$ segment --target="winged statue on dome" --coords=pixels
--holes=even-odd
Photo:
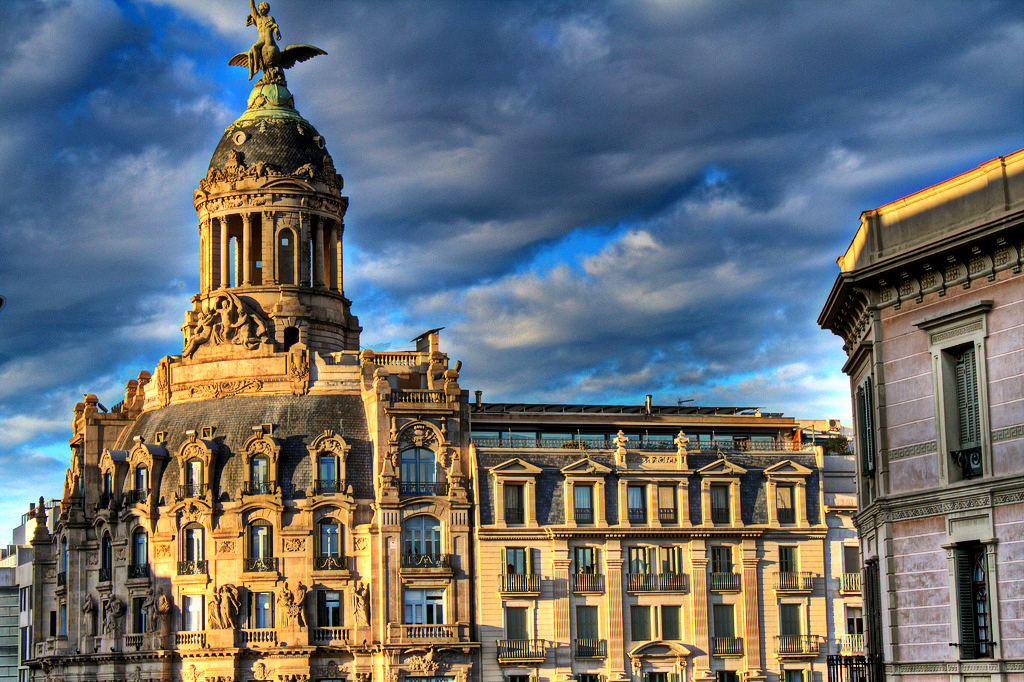
[[[255,25],[259,35],[258,39],[247,52],[237,54],[229,60],[229,65],[248,67],[250,81],[258,71],[263,70],[263,76],[255,85],[286,85],[284,70],[290,68],[296,64],[320,55],[327,55],[326,51],[310,45],[301,44],[288,46],[281,51],[274,38],[281,40],[281,34],[277,22],[270,14],[269,3],[264,1],[257,6],[254,0],[249,0],[251,11],[247,18],[247,26]]]

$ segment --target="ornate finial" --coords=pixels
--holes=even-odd
[[[325,51],[316,47],[302,44],[288,46],[282,52],[274,39],[281,39],[281,33],[275,19],[270,14],[270,8],[267,2],[260,2],[258,8],[254,0],[249,0],[251,12],[247,17],[247,26],[255,25],[258,32],[258,39],[247,53],[240,53],[229,59],[229,65],[243,66],[249,69],[250,81],[258,70],[263,70],[263,76],[255,85],[286,85],[284,70],[292,67],[295,63],[305,61],[319,55],[327,55]]]

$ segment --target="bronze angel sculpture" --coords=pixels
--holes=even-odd
[[[308,45],[290,45],[281,51],[274,39],[281,39],[281,34],[275,19],[269,14],[270,8],[267,2],[260,2],[257,8],[254,0],[250,0],[251,13],[247,17],[247,26],[255,25],[259,35],[257,42],[246,52],[237,54],[229,60],[229,65],[248,67],[249,71],[249,80],[253,78],[257,71],[262,70],[264,75],[256,85],[277,84],[286,85],[283,70],[319,55],[327,55],[323,49]]]

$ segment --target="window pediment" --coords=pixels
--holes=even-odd
[[[513,458],[488,469],[493,476],[522,475],[535,476],[541,473],[542,469],[525,461],[518,458]]]
[[[680,657],[684,658],[690,656],[690,651],[685,647],[673,641],[654,641],[644,643],[637,646],[628,652],[629,658],[648,657]]]
[[[264,433],[255,434],[245,441],[243,448],[247,460],[257,456],[266,456],[271,462],[276,464],[281,447],[279,440]]]
[[[197,458],[204,463],[204,467],[209,468],[213,462],[214,456],[218,448],[217,444],[213,441],[204,439],[198,437],[195,431],[187,432],[188,438],[178,451],[178,458],[181,464]]]
[[[787,460],[777,463],[765,469],[763,473],[767,478],[804,478],[813,473],[812,470],[790,460]]]
[[[400,431],[396,440],[399,451],[412,447],[430,448],[436,451],[445,439],[436,426],[427,422],[417,421],[404,425]]]
[[[129,452],[122,450],[116,450],[104,449],[99,464],[100,469],[102,473],[110,472],[112,473],[116,470],[117,464],[127,464]]]
[[[147,444],[141,438],[137,438],[135,446],[129,451],[128,458],[129,466],[133,469],[140,465],[146,465],[152,472],[155,463],[167,459],[168,455],[166,450],[162,445]]]
[[[611,472],[610,468],[589,458],[583,458],[561,469],[561,473],[567,477],[571,476],[575,477],[579,476],[602,477]]]
[[[695,472],[705,477],[735,478],[747,473],[747,470],[723,458],[711,463]]]

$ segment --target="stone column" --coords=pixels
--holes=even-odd
[[[766,679],[763,670],[763,663],[761,659],[761,640],[759,604],[759,595],[761,591],[761,586],[758,580],[758,567],[760,561],[757,556],[756,540],[745,540],[742,549],[743,576],[742,589],[745,628],[744,633],[744,651],[748,673],[746,679],[752,682]]]
[[[694,616],[694,630],[692,640],[697,650],[705,652],[693,656],[694,664],[695,680],[713,678],[710,672],[709,655],[712,649],[712,634],[709,625],[708,613],[709,609],[707,589],[708,585],[707,568],[708,558],[703,556],[691,556],[692,570],[691,580],[693,612]]]
[[[336,222],[332,220],[330,223],[330,230],[328,243],[330,254],[330,259],[333,264],[331,275],[329,288],[334,291],[339,291],[341,287],[341,253],[339,236]]]
[[[313,232],[313,239],[314,243],[313,254],[315,261],[313,270],[314,276],[313,286],[322,288],[325,284],[324,262],[323,223],[321,218],[311,215],[309,219],[310,221],[310,227]]]
[[[299,230],[298,244],[296,246],[295,252],[298,256],[299,270],[297,274],[297,280],[300,286],[311,286],[311,269],[313,256],[310,252],[310,219],[308,215],[301,212],[298,214]]]
[[[219,227],[220,241],[220,286],[225,288],[229,286],[228,277],[228,244],[227,221],[224,217],[215,218]]]
[[[571,651],[570,600],[571,591],[569,577],[570,560],[568,554],[568,548],[565,540],[555,540],[556,546],[553,550],[554,604],[554,631],[556,679],[564,679],[571,673],[572,657]]]
[[[247,213],[242,214],[243,232],[242,266],[241,268],[242,284],[248,287],[251,283],[251,269],[252,265],[251,260],[251,215]]]
[[[622,571],[623,562],[621,544],[616,540],[609,540],[605,550],[605,579],[607,590],[607,608],[603,610],[607,619],[605,626],[608,638],[608,664],[609,680],[629,680],[628,669],[626,659],[623,624],[625,617],[622,589],[623,578]]]
[[[262,283],[274,285],[278,284],[278,257],[276,248],[277,243],[273,211],[263,211],[261,218],[261,235],[263,265],[262,270]]]

